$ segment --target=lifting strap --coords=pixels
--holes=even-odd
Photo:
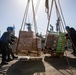
[[[58,8],[56,2],[56,0],[52,0],[50,12],[48,22],[46,33],[46,37],[45,44],[46,46],[47,36],[48,28],[50,23],[51,11],[52,13],[53,2],[55,2],[56,9],[57,17],[59,18],[60,17],[61,18]],[[65,27],[66,25],[66,24],[62,11],[60,3],[60,1],[58,0],[59,7],[61,12],[62,17],[61,22],[63,18],[62,26],[64,21],[64,23]],[[73,71],[72,71],[70,63],[68,58],[67,57],[67,53],[65,51],[66,57],[66,59],[70,70],[72,74],[73,75]],[[63,25],[64,33],[65,31],[65,29]]]
[[[27,3],[24,14],[21,27],[20,32],[22,29],[22,27],[24,31],[25,28],[24,22],[26,23],[26,22],[28,11],[30,0],[28,0]],[[23,27],[23,26],[24,26],[24,27]]]
[[[20,30],[21,31],[24,24],[26,13],[27,15],[27,12],[30,0],[28,0],[27,3],[24,14],[21,26]],[[20,31],[19,33],[19,34],[17,42],[16,50],[16,54],[18,54],[18,47],[20,40]]]
[[[40,3],[41,0],[37,0],[36,6],[35,9],[35,14],[36,16]]]
[[[33,0],[31,0],[32,4],[33,14],[34,25],[35,31],[35,38],[37,34],[38,33],[37,30],[37,25],[36,20],[34,7]],[[37,37],[36,40],[36,48],[37,52],[38,50],[37,43],[38,45]]]
[[[58,0],[58,2],[60,9],[62,16],[64,23],[64,24],[66,28],[66,24],[63,14],[60,3],[60,1]],[[71,67],[70,63],[68,58],[66,57],[69,67],[70,71],[71,71],[72,75],[74,75],[72,70]],[[73,45],[75,49],[76,51],[76,49],[75,45],[74,45],[72,40],[69,34],[68,34]],[[65,53],[67,57],[67,53],[65,51]]]
[[[47,17],[49,20],[49,0],[47,0],[45,1],[45,5],[46,9],[45,7],[45,12],[47,13]]]
[[[36,20],[34,7],[33,0],[31,0],[32,4],[33,16],[34,23],[35,35],[36,36],[38,30],[37,29],[37,25]]]
[[[60,30],[61,28],[60,32],[63,28],[63,31],[65,29],[63,23],[59,10],[57,4],[55,0],[55,5],[56,9],[57,19],[59,19],[61,23],[62,26],[60,26]]]
[[[29,6],[30,0],[28,0],[24,14],[24,15],[21,27],[20,31],[21,31],[23,27],[23,31],[25,29],[25,25],[27,17]],[[33,0],[31,0],[32,5],[33,15],[34,24],[35,32],[35,37],[37,33],[37,27],[35,15],[34,7]],[[19,32],[19,37],[17,43],[16,50],[16,54],[18,54],[18,47],[20,39],[20,34]],[[37,38],[36,40],[36,47],[37,45]],[[37,50],[38,52],[38,48],[36,48]]]
[[[49,28],[51,15],[52,11],[53,4],[53,0],[52,1],[50,11],[50,15],[48,12],[49,17],[48,15],[48,22],[47,26],[46,35],[45,45],[46,45],[47,39],[48,28]]]

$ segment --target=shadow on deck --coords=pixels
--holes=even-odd
[[[43,63],[42,60],[43,59],[40,59],[36,60],[38,59],[30,60],[26,60],[28,59],[22,60],[21,59],[15,63],[11,66],[9,68],[7,72],[7,75],[34,75],[32,74],[37,73],[39,75],[39,73],[45,72],[45,68]]]
[[[46,56],[44,59],[44,61],[48,63],[52,66],[57,69],[67,69],[69,66],[68,67],[68,63],[66,59],[67,58],[69,61],[70,65],[72,68],[72,69],[76,69],[76,58],[75,58],[65,57],[65,56],[62,58],[54,57],[50,56]]]
[[[51,65],[52,66],[63,75],[66,75],[65,72],[69,73],[70,75],[74,75],[72,74],[74,69],[75,71],[76,69],[76,58],[72,58],[64,56],[63,58],[54,57],[48,56],[50,57],[46,56],[44,59],[44,61]],[[69,60],[70,66],[69,66],[67,61],[66,58]],[[62,70],[66,71],[64,72],[60,71]]]

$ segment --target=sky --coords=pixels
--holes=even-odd
[[[0,35],[4,34],[2,33],[5,32],[8,26],[13,26],[14,24],[15,28],[15,35],[17,36],[19,35],[19,31],[21,27],[22,22],[24,13],[26,6],[27,0],[0,0],[0,29],[1,33]],[[66,25],[71,26],[69,27],[74,27],[76,30],[76,14],[75,16],[76,12],[76,8],[75,10],[76,6],[76,0],[60,0],[61,5],[63,13],[66,23]],[[38,8],[35,8],[37,3],[39,0],[33,0],[34,2],[35,14],[36,12],[35,16],[36,14],[36,20],[38,31],[38,32],[44,34],[42,35],[46,34],[47,25],[48,21],[47,20],[47,16],[45,12],[45,0],[40,0],[40,4],[39,4]],[[32,10],[32,6],[30,1],[30,4],[27,17],[27,22],[30,22],[32,25],[32,30],[34,30],[33,17]],[[53,11],[51,15],[52,15],[50,20],[50,24],[52,24],[54,28],[55,31],[56,24],[55,26],[56,22],[56,19],[57,21],[55,9],[53,6]],[[51,0],[49,0],[49,6],[51,6]],[[25,28],[25,32],[27,29],[27,25]],[[59,0],[55,0],[57,1]]]

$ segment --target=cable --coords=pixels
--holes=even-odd
[[[62,17],[64,22],[64,24],[66,26],[66,23],[62,12],[62,9],[61,9],[60,1],[58,0],[58,3],[60,8],[61,14],[62,14]],[[73,75],[73,72],[71,68],[71,65],[70,65],[69,59],[66,57],[66,59],[68,63],[68,66],[69,66],[70,71],[71,71],[72,75]],[[66,56],[67,56],[67,53],[65,52]],[[65,31],[65,30],[64,30]],[[69,35],[70,36],[70,35]],[[70,38],[71,38],[71,37]]]
[[[49,14],[47,27],[46,33],[46,37],[45,44],[46,46],[47,36],[48,28],[50,24],[50,20],[52,11],[53,4],[53,0],[52,1],[50,10],[50,14],[48,13]]]
[[[57,13],[57,17],[60,18],[62,24],[61,25],[62,25],[61,28],[63,28],[63,30],[65,30],[63,23],[59,10],[58,10],[58,7],[56,2],[56,0],[54,0],[55,1],[55,6],[56,6],[56,13]],[[61,29],[62,30],[62,29]],[[64,32],[65,32],[65,31]]]
[[[22,29],[25,18],[26,13],[27,11],[28,5],[30,1],[31,0],[28,0],[27,3],[25,10],[23,19],[19,33],[19,36],[17,37],[19,37],[17,41],[16,52],[17,55],[18,53],[18,47],[20,40],[20,33]]]
[[[39,7],[39,5],[41,0],[37,0],[36,6],[35,9],[35,13],[36,15]]]
[[[55,1],[56,10],[57,16],[57,17],[61,15],[60,14],[56,3],[56,1],[57,0],[52,0],[51,9],[50,8],[50,13],[48,21],[47,30],[48,30],[49,25],[50,21],[51,13],[52,11],[53,1]],[[66,25],[63,15],[62,11],[59,0],[58,1],[61,13],[65,26],[66,26]],[[69,58],[66,58],[68,63],[69,68],[72,74],[73,75],[72,69],[71,69],[69,60],[67,59]],[[47,31],[46,32],[46,38],[45,43],[46,45],[47,37]],[[67,53],[65,51],[65,53],[67,57]],[[65,28],[63,28],[64,30],[65,32]],[[62,21],[62,20],[61,19],[61,21]],[[63,25],[63,22],[62,23]]]
[[[35,16],[36,16],[39,6],[41,0],[38,0],[36,4],[35,11]],[[33,25],[33,21],[32,19],[32,23]],[[38,29],[37,32],[38,34]]]
[[[37,25],[35,16],[35,12],[34,9],[33,0],[30,1],[32,1],[32,5],[33,13],[33,18],[34,22],[35,34],[37,34]]]
[[[66,24],[63,14],[61,6],[60,1],[58,0],[58,3],[60,8],[61,14],[63,18],[64,24],[66,27]]]
[[[24,31],[27,18],[29,6],[29,0],[28,1],[28,3],[26,11],[26,15],[24,23],[23,31]]]
[[[24,14],[21,26],[20,30],[22,30],[23,25],[25,18],[28,6],[28,5],[30,1],[31,0],[28,0],[27,3]]]

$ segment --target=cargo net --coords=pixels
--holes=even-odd
[[[53,56],[63,56],[64,52],[65,42],[66,44],[66,39],[64,35],[64,33],[60,32],[58,33],[56,33],[52,34],[54,33],[49,33],[47,36],[46,47],[45,45],[44,53],[48,53],[52,55]]]
[[[33,31],[28,31],[30,32],[26,31],[20,31],[20,37],[19,41],[18,48],[17,47],[18,54],[27,55],[35,55],[39,56],[41,52],[41,39],[37,37],[34,37],[34,35]],[[16,45],[17,45],[17,44],[16,43]]]

